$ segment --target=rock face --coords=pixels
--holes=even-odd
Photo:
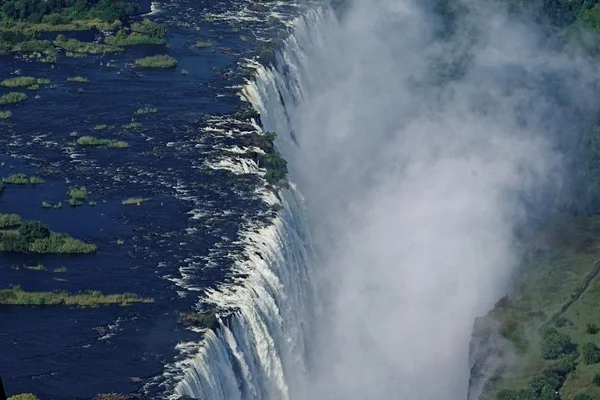
[[[503,367],[503,360],[504,352],[507,347],[507,342],[500,334],[500,323],[487,316],[478,318],[475,321],[470,346],[469,360],[471,369],[471,375],[469,383],[468,400],[485,400],[491,397],[484,393],[484,389],[492,384],[494,378],[498,376]]]

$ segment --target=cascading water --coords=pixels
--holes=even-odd
[[[553,191],[547,177],[557,178],[559,159],[547,137],[560,129],[562,116],[559,95],[549,94],[545,82],[534,78],[540,74],[555,76],[572,67],[567,58],[540,48],[533,30],[506,17],[505,9],[468,0],[456,1],[457,6],[444,9],[444,1],[378,0],[371,2],[356,0],[342,21],[331,8],[317,7],[297,19],[273,68],[250,62],[257,74],[243,89],[243,95],[260,114],[264,130],[278,132],[277,146],[289,163],[292,188],[281,192],[281,198],[265,193],[266,202],[284,206],[272,226],[247,233],[245,257],[235,267],[241,278],[208,293],[207,301],[232,312],[215,332],[208,332],[199,354],[180,365],[186,373],[176,386],[176,394],[207,400],[264,399],[363,399],[367,398],[466,399],[469,377],[469,346],[474,318],[486,313],[506,288],[508,278],[519,257],[514,250],[514,228],[526,220],[527,207]],[[585,81],[564,81],[570,89],[582,90]],[[306,197],[308,212],[304,212],[305,202],[294,181]]]

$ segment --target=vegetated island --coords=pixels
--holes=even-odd
[[[14,286],[9,289],[0,289],[0,305],[5,305],[44,306],[59,305],[85,307],[96,307],[102,305],[118,305],[125,306],[137,303],[151,303],[155,301],[151,298],[143,298],[133,293],[113,294],[104,295],[99,291],[91,291],[74,294],[70,294],[66,292],[31,292],[25,291],[19,286]]]
[[[0,251],[7,252],[57,253],[60,254],[88,254],[96,252],[96,245],[87,243],[73,238],[65,233],[58,233],[50,231],[47,225],[45,225],[38,221],[23,221],[19,215],[15,214],[0,214]]]
[[[34,58],[41,62],[56,63],[59,55],[56,47],[62,48],[67,56],[78,57],[88,54],[98,54],[123,51],[125,46],[144,44],[166,44],[166,29],[161,25],[146,19],[128,25],[131,15],[138,9],[135,4],[114,0],[77,0],[55,1],[20,0],[4,0],[0,8],[0,55],[19,54]],[[40,39],[40,32],[62,32],[95,29],[116,32],[106,38],[104,43],[83,42],[76,39],[67,39],[63,34],[59,34],[54,41]]]

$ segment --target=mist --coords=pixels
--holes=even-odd
[[[557,150],[556,139],[572,120],[571,107],[591,108],[594,104],[589,87],[594,69],[579,57],[554,52],[534,25],[510,15],[499,3],[464,0],[451,2],[444,18],[430,1],[401,0],[355,1],[348,6],[341,17],[329,10],[301,23],[280,58],[287,93],[280,88],[286,111],[265,103],[263,114],[266,129],[279,132],[278,145],[289,163],[291,181],[304,194],[319,258],[320,314],[310,342],[309,385],[293,398],[322,399],[466,399],[470,374],[469,349],[474,319],[487,313],[508,288],[509,277],[520,261],[515,230],[541,209],[553,209],[565,183],[565,155]]]

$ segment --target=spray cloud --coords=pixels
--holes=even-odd
[[[264,94],[259,106],[266,128],[280,133],[279,146],[290,164],[291,177],[306,197],[312,228],[322,262],[320,275],[323,315],[314,330],[310,389],[298,397],[317,399],[466,399],[469,376],[469,343],[475,317],[486,313],[503,294],[510,274],[518,262],[514,234],[515,227],[526,221],[529,208],[555,193],[561,173],[561,156],[554,149],[553,136],[560,132],[565,113],[564,98],[586,100],[587,70],[580,61],[549,51],[534,28],[509,16],[502,7],[493,2],[471,1],[439,2],[408,0],[355,0],[339,19],[330,11],[315,12],[300,25],[281,56],[280,77],[272,79],[271,86],[278,88],[279,96]],[[544,76],[560,77],[551,88]],[[298,146],[288,137],[292,131]],[[286,105],[277,105],[281,96]]]

